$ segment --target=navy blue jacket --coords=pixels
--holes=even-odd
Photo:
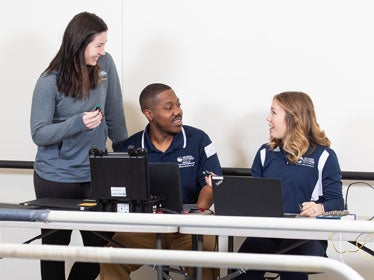
[[[277,147],[273,150],[269,150],[268,144],[264,144],[258,151],[255,157],[251,170],[253,177],[281,178],[284,207],[285,212],[296,213],[300,213],[299,203],[310,201],[323,204],[325,211],[340,210],[344,210],[344,201],[342,192],[341,173],[337,157],[334,151],[328,147],[318,146],[311,154],[307,154],[300,158],[296,164],[291,164],[286,157],[285,151]]]

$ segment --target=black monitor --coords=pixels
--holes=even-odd
[[[150,200],[150,192],[147,158],[145,152],[131,153],[131,156],[127,153],[111,152],[103,152],[91,148],[89,157],[91,177],[92,195],[91,199],[102,200],[130,201],[137,200]]]
[[[183,209],[182,191],[179,167],[177,163],[165,162],[160,162],[156,163],[149,163],[149,169],[150,187],[151,195],[161,198],[166,199],[162,203],[162,207],[165,211],[169,210],[173,212],[182,213]]]

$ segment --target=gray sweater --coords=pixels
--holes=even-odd
[[[34,165],[34,169],[41,178],[56,182],[90,182],[89,159],[89,150],[94,144],[100,149],[105,149],[108,136],[114,144],[123,141],[127,138],[127,131],[123,107],[122,95],[117,71],[113,59],[107,52],[106,55],[99,58],[98,64],[100,68],[100,74],[103,80],[95,89],[90,91],[89,99],[80,100],[68,97],[58,91],[56,79],[58,74],[54,72],[48,75],[44,72],[37,81],[33,94],[30,123],[32,139],[38,147]],[[83,112],[95,110],[96,104],[100,104],[105,116],[100,125],[90,131],[82,122]]]

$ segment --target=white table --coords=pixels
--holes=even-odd
[[[180,233],[197,235],[197,250],[203,250],[202,235],[217,235],[229,237],[229,251],[232,251],[233,246],[232,241],[232,236],[249,236],[254,237],[277,238],[297,239],[308,240],[337,240],[354,241],[359,237],[364,238],[374,232],[374,222],[365,220],[349,220],[327,219],[320,219],[299,217],[295,218],[273,218],[214,216],[212,224],[196,226],[182,226],[178,229]],[[228,227],[219,226],[213,221],[217,218],[219,220],[227,219]],[[201,268],[197,268],[197,280],[201,279],[202,275]]]
[[[149,227],[160,232],[163,228],[166,232],[175,231],[178,227],[181,233],[201,235],[208,234],[234,236],[251,236],[284,237],[291,238],[290,233],[292,231],[292,238],[311,239],[328,239],[331,232],[342,232],[342,238],[350,240],[360,233],[369,234],[374,232],[374,222],[364,221],[320,220],[305,218],[267,218],[245,217],[233,217],[202,215],[148,214],[133,213],[127,214],[103,212],[50,211],[47,216],[47,222],[42,224],[26,222],[9,222],[3,221],[2,224],[10,226],[18,226],[22,225],[29,227],[55,228],[59,226],[63,229],[88,229],[114,231],[124,231],[140,227],[142,232]],[[210,257],[208,266],[213,267],[227,263],[232,267],[232,263],[255,265],[266,269],[279,268],[284,259],[270,258],[266,255],[256,254],[240,254],[216,252],[189,252],[192,254],[167,250],[162,254],[157,254],[157,260],[155,254],[143,256],[150,257],[155,264],[170,264],[175,263],[200,266],[206,266],[206,263],[201,263],[199,256],[206,258],[207,253]],[[116,252],[124,254],[129,251],[125,249],[111,250],[100,249],[110,255]],[[289,263],[301,260],[305,263],[311,258],[301,257],[294,258],[290,256]],[[357,274],[344,264],[338,263],[340,271],[347,270]],[[327,265],[335,271],[330,264],[333,260],[323,261],[322,265]],[[91,251],[91,248],[82,248],[82,250]],[[98,254],[95,250],[95,257],[99,258]],[[320,266],[313,271],[320,271]],[[309,267],[314,264],[309,261]],[[170,257],[164,261],[163,257]],[[186,259],[190,255],[190,259]]]
[[[17,221],[2,221],[0,225],[2,227],[25,228],[47,229],[68,230],[81,230],[97,232],[131,232],[136,233],[140,232],[145,233],[156,233],[156,249],[162,249],[162,233],[173,233],[178,232],[178,226],[174,226],[144,225],[139,225],[133,224],[129,225],[116,223],[114,224],[89,222],[71,222],[67,221],[59,222],[39,222]],[[162,266],[157,266],[157,279],[162,280]],[[113,213],[120,217],[127,214],[119,213]]]
[[[147,225],[137,225],[115,224],[92,223],[72,222],[37,222],[15,221],[1,221],[0,227],[28,228],[52,229],[71,230],[99,231],[114,232],[131,232],[138,233],[136,232],[149,233],[173,233],[178,232],[178,226],[169,226]]]

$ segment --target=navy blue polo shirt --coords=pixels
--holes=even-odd
[[[211,140],[207,134],[201,130],[190,126],[182,126],[181,132],[176,134],[169,148],[164,152],[159,151],[152,143],[148,134],[149,124],[146,129],[133,135],[120,145],[115,147],[115,151],[122,152],[127,152],[128,146],[132,145],[136,148],[144,148],[147,152],[149,162],[173,162],[178,163],[180,172],[183,198],[183,203],[193,204],[197,202],[199,193],[202,187],[206,185],[203,171],[207,170],[213,172],[218,175],[222,175],[220,163],[216,152]]]
[[[299,204],[303,202],[312,201],[324,204],[324,211],[341,210],[344,208],[344,203],[342,191],[341,172],[338,160],[334,151],[328,147],[318,146],[312,152],[308,152],[299,159],[297,163],[293,164],[288,161],[285,151],[279,147],[270,150],[268,145],[264,143],[258,151],[255,157],[251,170],[254,177],[280,178],[281,180],[284,208],[285,212],[294,213],[299,213]]]

